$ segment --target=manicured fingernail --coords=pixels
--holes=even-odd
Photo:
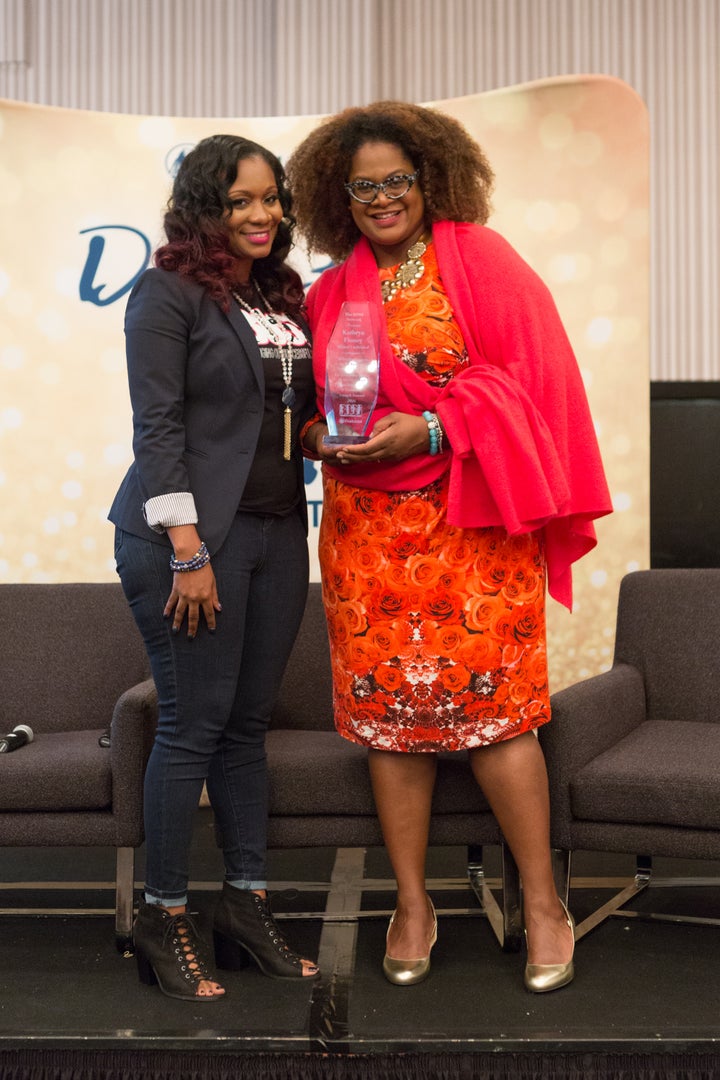
[[[174,625],[173,625],[171,629],[172,634],[176,634],[178,633],[180,628],[178,626]]]

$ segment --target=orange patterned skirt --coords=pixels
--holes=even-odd
[[[465,749],[491,744],[537,728],[550,719],[545,623],[545,569],[542,545],[537,533],[510,538],[502,528],[461,529],[446,523],[447,477],[416,492],[385,492],[354,487],[325,476],[319,552],[332,657],[335,721],[340,734],[351,741],[379,749],[414,753]]]

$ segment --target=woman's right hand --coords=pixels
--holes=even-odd
[[[323,439],[324,435],[328,434],[328,424],[324,421],[319,421],[311,426],[304,436],[304,442],[308,449],[314,454],[317,459],[331,463],[336,463],[339,447],[335,446],[329,446],[323,443]]]
[[[216,612],[221,610],[215,577],[212,565],[208,562],[198,570],[174,572],[172,590],[165,606],[163,614],[167,618],[172,617],[172,632],[179,633],[186,614],[188,622],[188,637],[192,639],[196,636],[199,626],[201,609],[204,614],[209,632],[214,632],[216,628]],[[181,560],[188,560],[198,551],[202,542],[195,525],[171,526],[167,530],[174,548],[175,557]]]
[[[208,564],[197,570],[174,573],[172,590],[165,606],[163,614],[167,618],[172,617],[172,633],[179,632],[186,614],[188,623],[188,637],[192,639],[198,632],[201,609],[204,614],[209,632],[214,632],[216,628],[216,612],[221,610],[214,573],[211,564]]]

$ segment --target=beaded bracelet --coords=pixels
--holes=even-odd
[[[188,560],[182,561],[177,559],[172,555],[170,559],[170,567],[173,572],[188,572],[197,570],[203,567],[210,562],[210,554],[204,541],[201,541],[200,549]]]
[[[443,433],[438,416],[426,410],[422,415],[428,425],[429,443],[429,452],[432,457],[442,452]]]

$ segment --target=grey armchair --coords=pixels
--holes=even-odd
[[[552,699],[553,721],[539,732],[548,765],[551,792],[553,844],[561,853],[561,870],[568,888],[572,850],[632,853],[637,856],[636,879],[577,927],[578,939],[652,883],[652,856],[707,860],[720,858],[720,667],[717,656],[720,639],[720,569],[665,569],[636,572],[623,578],[619,595],[615,652],[612,670],[556,693]]]
[[[0,732],[4,734],[20,723],[31,727],[35,740],[12,753],[0,755],[0,846],[105,846],[116,848],[116,931],[119,946],[131,935],[135,848],[143,842],[143,776],[155,724],[156,698],[143,645],[119,584],[0,584]],[[111,729],[110,748],[98,744],[106,729]]]

